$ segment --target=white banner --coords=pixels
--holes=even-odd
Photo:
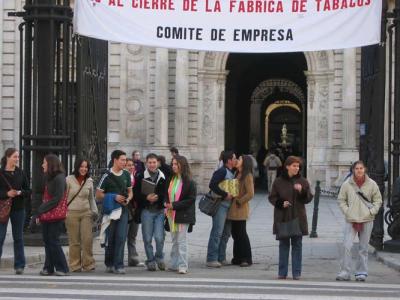
[[[311,51],[357,47],[380,43],[381,14],[382,0],[223,0],[75,0],[74,21],[75,30],[78,34],[111,41],[160,47],[233,52],[280,52]]]

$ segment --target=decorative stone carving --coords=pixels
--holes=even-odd
[[[215,67],[216,57],[216,52],[213,52],[209,51],[211,52],[206,52],[204,60],[204,67],[208,68],[212,68]]]
[[[259,84],[252,94],[251,99],[251,103],[261,103],[270,95],[274,92],[275,88],[279,88],[280,91],[289,93],[295,96],[303,103],[305,103],[305,96],[301,88],[297,84],[290,80],[284,79],[271,79],[261,82],[263,83]]]

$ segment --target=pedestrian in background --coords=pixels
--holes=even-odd
[[[195,182],[192,179],[189,165],[185,157],[177,155],[172,160],[172,169],[173,173],[172,177],[168,180],[166,185],[168,189],[167,198],[165,205],[166,209],[166,215],[172,239],[171,260],[169,270],[178,271],[179,274],[186,274],[188,270],[188,246],[187,233],[192,231],[192,227],[195,223],[195,203],[197,191]]]
[[[12,199],[11,209],[9,219],[11,221],[14,253],[14,268],[17,275],[23,274],[25,266],[25,260],[23,234],[23,230],[25,219],[25,207],[24,209],[25,198],[29,198],[31,193],[28,180],[24,172],[18,167],[19,161],[19,152],[14,148],[8,148],[5,152],[1,160],[0,179],[0,201],[4,201],[10,198]],[[8,219],[6,223],[0,223],[0,261],[2,254],[3,246],[7,231]]]
[[[271,150],[267,152],[269,153],[268,154],[263,163],[263,165],[265,168],[265,173],[267,174],[267,178],[268,192],[270,193],[272,189],[273,182],[274,182],[277,176],[278,169],[281,168],[282,164],[281,159],[276,155],[275,150]]]
[[[300,280],[302,269],[302,235],[308,235],[308,226],[305,205],[312,201],[313,196],[308,182],[305,178],[301,176],[300,172],[301,158],[289,155],[284,164],[282,174],[273,183],[271,192],[268,198],[271,203],[274,207],[274,216],[273,233],[277,235],[277,229],[278,223],[287,222],[296,218],[299,219],[301,233],[297,236],[292,237],[279,240],[279,262],[278,279],[286,279],[288,274],[289,254],[291,246],[292,266],[292,275],[294,280]]]
[[[135,170],[137,173],[138,174],[143,174],[145,169],[145,165],[144,164],[141,160],[141,156],[139,151],[138,150],[134,150],[132,153],[132,159],[134,163],[135,169]]]
[[[42,203],[38,208],[35,216],[36,222],[42,224],[43,240],[45,247],[45,261],[43,269],[39,273],[43,276],[51,275],[64,276],[68,275],[69,269],[67,263],[60,241],[60,234],[64,231],[64,226],[63,222],[65,219],[67,211],[66,188],[66,181],[64,168],[61,162],[57,156],[53,154],[47,154],[44,159],[42,166],[45,177],[45,186]]]
[[[340,265],[340,270],[335,280],[342,281],[347,281],[351,279],[352,265],[352,255],[351,251],[355,237],[358,236],[359,240],[357,255],[355,274],[356,281],[365,281],[368,275],[368,246],[373,226],[374,219],[382,204],[382,197],[378,186],[366,173],[366,167],[362,161],[356,161],[352,166],[352,175],[343,184],[340,189],[338,197],[338,204],[345,217],[345,221],[343,245],[343,253]]]
[[[242,267],[246,267],[252,265],[252,257],[250,241],[246,229],[246,221],[249,217],[249,202],[254,196],[254,187],[253,166],[252,158],[248,155],[243,155],[238,158],[236,166],[237,172],[236,178],[239,180],[239,195],[232,200],[232,204],[228,213],[227,219],[231,221],[231,232],[234,243],[233,244],[233,253],[232,264],[241,266]]]
[[[93,220],[97,217],[98,213],[94,192],[93,181],[90,175],[90,170],[91,166],[89,161],[81,158],[75,161],[73,174],[66,177],[67,191],[67,203],[68,209],[65,223],[67,230],[69,245],[69,267],[72,272],[91,271],[95,269],[95,260],[93,256],[93,236],[92,232],[93,224]]]
[[[131,214],[131,218],[128,227],[127,243],[128,249],[128,266],[132,266],[134,267],[140,265],[139,256],[137,252],[136,245],[137,234],[139,229],[140,223],[140,216],[138,216],[140,213],[138,206],[137,200],[133,194],[133,198],[128,205],[128,208]],[[129,172],[131,180],[132,189],[135,189],[137,182],[137,177],[138,175],[134,163],[132,159],[127,159],[127,161],[125,169]]]

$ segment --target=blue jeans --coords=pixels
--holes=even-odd
[[[227,214],[229,210],[231,203],[230,201],[222,201],[218,209],[216,214],[212,218],[212,228],[210,234],[207,251],[207,262],[219,261],[221,262],[226,260],[226,251],[227,243],[229,239],[231,232],[231,222],[226,220]]]
[[[119,220],[112,220],[107,231],[107,237],[108,243],[105,249],[105,265],[108,267],[114,267],[116,270],[124,268],[124,249],[127,235],[128,227],[128,210],[126,207],[122,207],[121,215]]]
[[[163,209],[155,211],[151,211],[147,209],[143,209],[141,216],[142,231],[144,246],[146,254],[147,259],[145,264],[156,261],[159,262],[163,262],[164,256],[163,250],[164,244],[165,235],[164,228],[164,218],[165,218]],[[152,242],[153,236],[156,244],[156,251],[154,255]]]
[[[63,221],[58,221],[56,222],[42,222],[42,228],[43,240],[45,247],[45,261],[43,269],[48,271],[48,272],[53,274],[54,270],[67,273],[69,270],[63,250],[61,246],[60,239],[60,235],[63,229]]]
[[[292,248],[291,254],[292,258],[292,277],[300,277],[302,268],[302,236],[297,236],[299,237],[295,237],[284,239],[279,241],[279,268],[278,275],[286,277],[288,273],[288,265],[289,257],[290,243]]]
[[[14,268],[17,269],[24,268],[25,266],[24,244],[23,239],[23,230],[25,219],[25,209],[21,209],[23,210],[11,211],[10,215],[10,219],[12,228],[12,233],[14,244],[13,242],[14,252]],[[4,224],[0,224],[0,260],[2,255],[2,250],[6,235],[8,223]]]

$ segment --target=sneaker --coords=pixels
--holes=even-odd
[[[286,280],[287,278],[287,276],[278,276],[278,279],[281,280]]]
[[[210,261],[212,262],[207,262],[206,265],[207,267],[214,268],[220,268],[222,266],[220,262],[216,261]]]
[[[113,273],[115,274],[124,275],[126,274],[126,272],[124,268],[119,268],[121,269],[114,269]]]
[[[48,270],[44,269],[42,270],[38,273],[42,276],[50,276],[54,274],[53,272],[49,272]]]
[[[347,274],[343,272],[340,272],[336,277],[336,281],[350,281],[350,276]]]
[[[56,271],[55,274],[57,276],[69,276],[69,273],[68,272]]]
[[[166,270],[166,266],[164,262],[162,260],[161,262],[157,262],[157,266],[159,270],[164,271]]]
[[[140,262],[139,261],[138,257],[134,257],[130,259],[129,258],[128,265],[128,266],[133,267],[134,267],[138,266]]]
[[[15,274],[18,275],[22,275],[24,273],[24,269],[22,268],[19,268],[15,269]]]
[[[181,274],[187,274],[187,269],[183,268],[179,268],[178,273]]]
[[[293,276],[293,280],[300,280],[300,276]]]
[[[150,271],[156,271],[156,264],[154,261],[152,262],[147,263],[147,270]]]
[[[106,267],[106,268],[105,272],[108,273],[113,273],[114,270],[113,267]]]
[[[359,274],[361,275],[356,275],[356,281],[363,282],[367,281],[366,280],[366,278],[367,276],[363,274]]]
[[[222,260],[224,261],[219,262],[222,266],[226,266],[231,265],[227,260]]]
[[[240,267],[248,267],[251,265],[247,262],[242,262],[240,265]]]

